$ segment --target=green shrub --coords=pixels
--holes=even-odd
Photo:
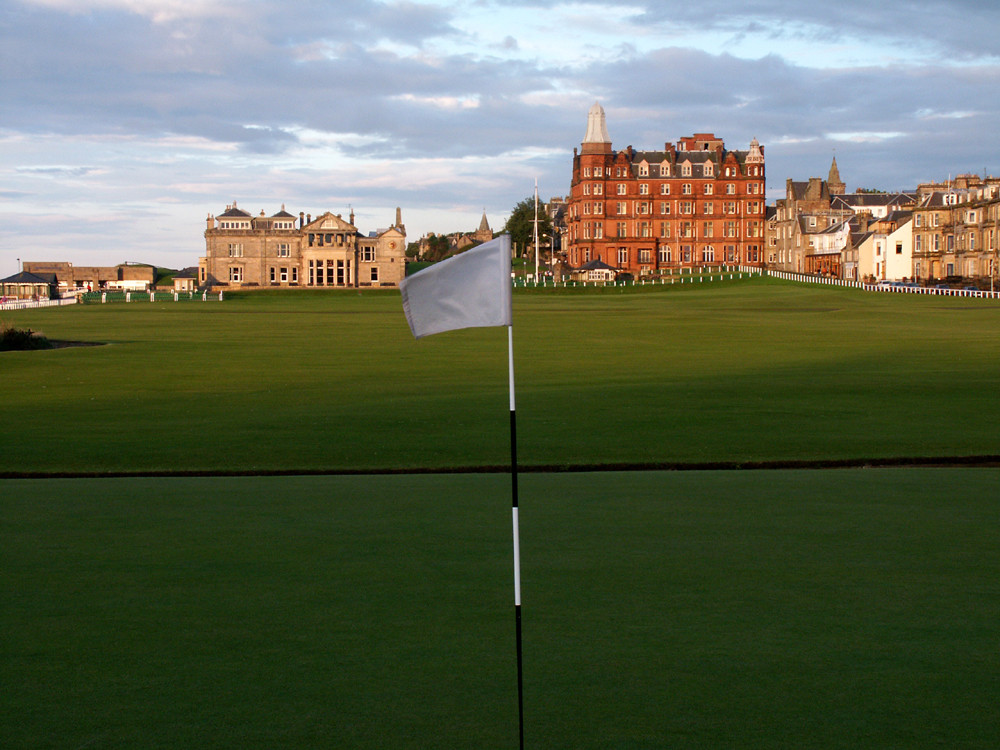
[[[52,344],[43,334],[26,329],[16,328],[0,320],[0,351],[30,350],[47,349],[52,348]]]

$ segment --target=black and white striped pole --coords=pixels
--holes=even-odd
[[[514,580],[515,634],[517,673],[519,741],[520,750],[524,749],[523,675],[522,662],[521,588],[520,579],[520,568],[518,487],[516,441],[516,421],[513,352],[513,328],[511,324],[508,328],[508,348],[509,370],[511,465]]]

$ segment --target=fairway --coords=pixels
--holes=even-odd
[[[236,294],[224,302],[93,305],[5,314],[5,321],[63,339],[103,345],[0,354],[0,569],[0,748],[199,747],[488,748],[517,746],[509,462],[506,331],[474,328],[413,341],[396,292]],[[1000,455],[1000,305],[990,301],[881,294],[758,279],[639,289],[518,290],[514,298],[523,607],[526,747],[549,749],[994,747],[1000,726],[997,644],[1000,640],[1000,470],[990,467]],[[704,471],[705,467],[845,462],[855,468]],[[964,468],[863,468],[885,462],[981,463]]]
[[[1000,455],[1000,305],[992,301],[882,294],[755,279],[749,282],[594,290],[521,290],[514,297],[519,456],[525,466],[600,466]],[[409,335],[397,292],[377,293],[250,293],[224,302],[98,305],[8,314],[13,323],[44,331],[51,338],[107,342],[106,346],[2,354],[3,394],[0,415],[7,437],[0,459],[0,472],[295,471],[381,470],[502,466],[508,461],[506,335],[502,329],[467,329],[416,341]]]
[[[4,690],[0,705],[0,747],[253,747],[450,748],[516,747],[516,695],[513,646],[508,487],[502,475],[369,477],[5,480],[0,508]],[[996,470],[859,469],[836,471],[618,473],[529,475],[522,485],[526,740],[534,748],[992,748],[1000,725],[996,655],[1000,566]]]

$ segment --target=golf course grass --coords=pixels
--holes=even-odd
[[[514,336],[520,462],[527,467],[876,459],[1000,454],[1000,367],[1000,305],[993,301],[880,294],[758,280],[625,290],[543,290],[516,293]],[[51,339],[98,341],[108,345],[2,354],[4,392],[0,421],[12,438],[0,455],[0,472],[319,471],[503,466],[508,460],[507,343],[504,329],[469,329],[414,341],[407,328],[397,293],[250,293],[223,302],[96,305],[11,313],[14,324],[43,332]]]
[[[517,747],[517,720],[508,485],[501,475],[462,475],[49,480],[4,480],[0,506],[4,691],[0,706],[0,747],[247,747],[456,748]],[[988,469],[856,469],[852,470],[534,474],[521,478],[526,747],[541,748],[991,748],[1000,722],[996,660],[1000,571],[997,471]]]
[[[104,345],[0,354],[0,634],[0,748],[216,747],[471,748],[517,747],[517,717],[508,451],[507,338],[502,328],[458,331],[413,341],[396,293],[264,293],[204,302],[97,305],[4,313],[6,322],[55,339]],[[1000,440],[1000,305],[992,301],[892,295],[746,279],[672,287],[518,290],[514,298],[524,640],[525,741],[529,748],[993,748],[1000,728],[1000,624]],[[855,468],[706,471],[697,466],[814,463],[852,463]],[[980,466],[864,468],[909,459]],[[610,471],[623,467],[674,466],[686,471]]]

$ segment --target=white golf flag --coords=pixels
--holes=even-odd
[[[476,327],[508,326],[512,324],[512,293],[510,239],[509,235],[503,235],[496,239],[435,264],[400,282],[404,312],[412,332],[416,338],[456,329]]]

